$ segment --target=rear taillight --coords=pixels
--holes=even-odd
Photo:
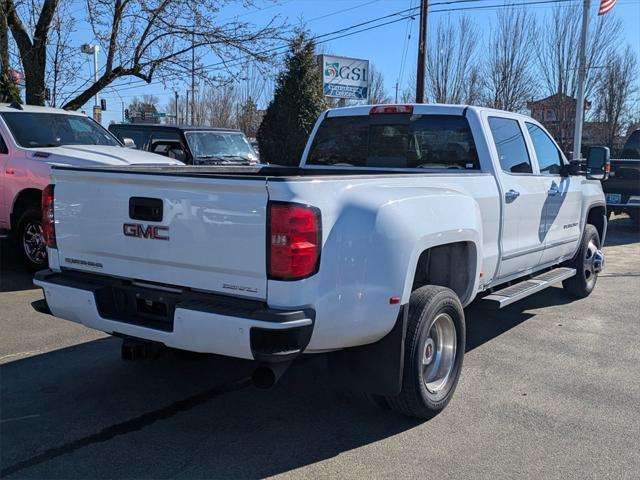
[[[48,248],[56,248],[56,239],[54,217],[54,185],[50,184],[44,188],[42,195],[42,229],[45,242]]]
[[[285,280],[298,280],[317,273],[321,247],[321,222],[319,209],[294,203],[272,202],[269,206],[268,243],[269,250],[268,267],[268,275],[270,279]]]

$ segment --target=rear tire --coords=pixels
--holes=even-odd
[[[384,398],[390,408],[405,415],[425,419],[431,418],[444,409],[451,399],[456,388],[462,367],[465,347],[465,325],[463,307],[457,295],[450,289],[439,286],[428,285],[417,289],[411,294],[405,345],[405,356],[401,391],[399,395]]]
[[[20,214],[16,226],[16,244],[26,265],[29,270],[34,271],[40,270],[47,267],[47,253],[42,230],[41,210],[36,207],[29,207]]]
[[[575,298],[584,298],[590,295],[595,287],[599,270],[594,268],[592,260],[597,251],[601,248],[600,238],[597,230],[592,224],[586,224],[580,247],[576,257],[566,265],[577,270],[575,276],[563,281],[563,287],[568,294]]]

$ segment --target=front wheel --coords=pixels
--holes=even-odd
[[[44,239],[42,227],[41,212],[38,208],[32,207],[26,209],[20,216],[17,223],[17,245],[27,266],[30,270],[36,271],[47,267],[47,258],[46,245]]]
[[[450,289],[439,286],[428,285],[415,290],[410,297],[408,323],[405,341],[405,355],[402,388],[399,395],[385,398],[390,408],[406,415],[424,419],[431,418],[443,410],[453,396],[461,371],[465,347],[465,325],[463,307],[457,295]]]
[[[601,245],[599,235],[597,230],[592,224],[586,224],[579,250],[576,256],[567,266],[576,269],[576,275],[568,279],[563,281],[563,287],[568,294],[576,298],[585,298],[592,292],[595,287],[598,275],[604,266],[604,256],[601,250]]]

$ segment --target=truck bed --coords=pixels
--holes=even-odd
[[[355,170],[350,168],[330,167],[332,168],[294,167],[272,165],[260,166],[235,166],[231,165],[205,166],[154,166],[132,165],[124,167],[88,167],[54,166],[53,169],[113,173],[159,175],[168,176],[201,177],[221,178],[232,177],[247,177],[259,179],[296,179],[302,177],[341,177],[348,176],[356,178],[364,176],[386,176],[390,175],[399,176],[434,175],[470,175],[479,174],[475,170],[423,169],[412,170],[383,168],[367,169],[359,168]]]

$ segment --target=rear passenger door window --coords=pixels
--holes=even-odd
[[[531,161],[526,146],[525,140],[521,129],[517,120],[513,119],[498,117],[489,117],[488,121],[497,151],[499,160],[502,170],[508,173],[519,174],[529,174],[533,173]]]
[[[0,154],[8,154],[8,149],[1,135],[0,136]]]
[[[541,174],[550,175],[559,175],[563,164],[562,154],[548,135],[543,129],[534,124],[527,122],[526,125],[533,144],[537,159],[539,168]]]

